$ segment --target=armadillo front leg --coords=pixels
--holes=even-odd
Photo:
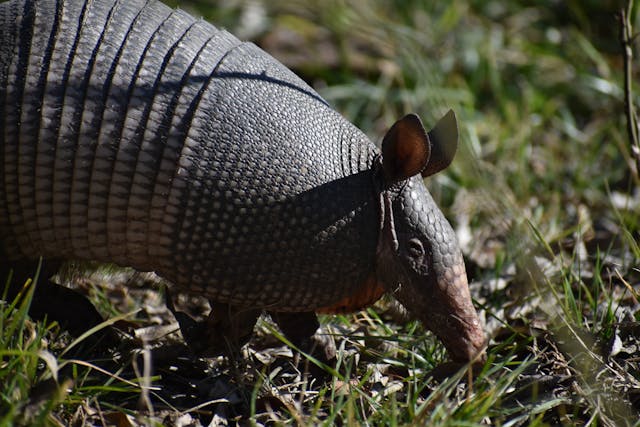
[[[335,343],[332,337],[322,332],[315,312],[294,313],[282,312],[269,312],[270,316],[278,325],[285,336],[296,348],[328,366],[334,366],[336,361],[336,350]],[[326,377],[326,372],[321,368],[307,361],[304,365],[304,372],[308,372],[314,378],[320,379]]]
[[[166,300],[168,307],[178,322],[183,337],[190,350],[195,354],[210,357],[225,354],[233,358],[238,354],[241,347],[248,342],[252,335],[253,329],[261,311],[254,309],[242,309],[226,304],[210,301],[211,311],[208,317],[203,321],[196,321],[188,315],[175,309],[170,297]]]

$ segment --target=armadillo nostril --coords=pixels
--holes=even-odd
[[[486,346],[486,339],[480,319],[473,313],[459,312],[439,313],[432,311],[424,319],[425,324],[442,340],[450,354],[453,361],[461,363],[466,363],[472,361],[481,361],[477,363],[482,363],[486,358],[484,354]],[[451,307],[443,309],[446,311],[451,309]],[[443,303],[441,307],[446,306]]]

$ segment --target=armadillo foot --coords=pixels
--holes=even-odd
[[[319,330],[320,326],[315,312],[294,313],[274,312],[269,312],[272,319],[276,322],[287,339],[298,349],[302,352],[307,354],[323,364],[331,367],[335,366],[336,358],[336,347],[332,336],[326,334]],[[311,362],[308,358],[303,358],[304,362],[303,368],[303,372],[308,373],[311,377],[319,379],[325,379],[328,373],[321,367]]]
[[[190,350],[195,354],[206,357],[211,357],[224,354],[233,358],[238,354],[241,347],[248,342],[252,335],[254,326],[261,312],[257,310],[240,309],[226,304],[210,301],[211,311],[207,319],[200,321],[195,320],[185,313],[176,310],[172,303],[170,298],[167,298],[167,306],[174,315],[179,324],[184,339]]]

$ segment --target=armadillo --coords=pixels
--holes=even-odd
[[[452,229],[426,188],[422,179],[443,169],[453,160],[458,138],[454,114],[450,112],[428,133],[417,116],[410,114],[397,121],[385,135],[380,149],[296,75],[261,49],[205,22],[153,0],[13,0],[0,5],[0,238],[5,266],[23,260],[96,260],[155,272],[178,288],[230,307],[284,313],[333,313],[360,310],[389,292],[443,341],[454,361],[471,361],[484,351],[485,337],[469,292],[463,258]]]

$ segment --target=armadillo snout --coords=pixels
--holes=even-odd
[[[433,265],[434,269],[422,276],[404,268],[400,286],[395,288],[395,295],[402,304],[431,331],[441,339],[454,361],[463,363],[474,361],[481,363],[485,360],[484,352],[486,345],[486,340],[481,321],[473,305],[461,253],[457,255],[458,260],[453,266]]]
[[[453,360],[460,362],[467,362],[475,360],[483,361],[485,358],[484,353],[486,345],[486,339],[482,324],[472,303],[465,271],[463,265],[459,264],[450,270],[459,274],[446,274],[439,280],[436,300],[433,305],[434,313],[425,313],[427,317],[424,321],[429,327],[444,343],[450,353]]]

